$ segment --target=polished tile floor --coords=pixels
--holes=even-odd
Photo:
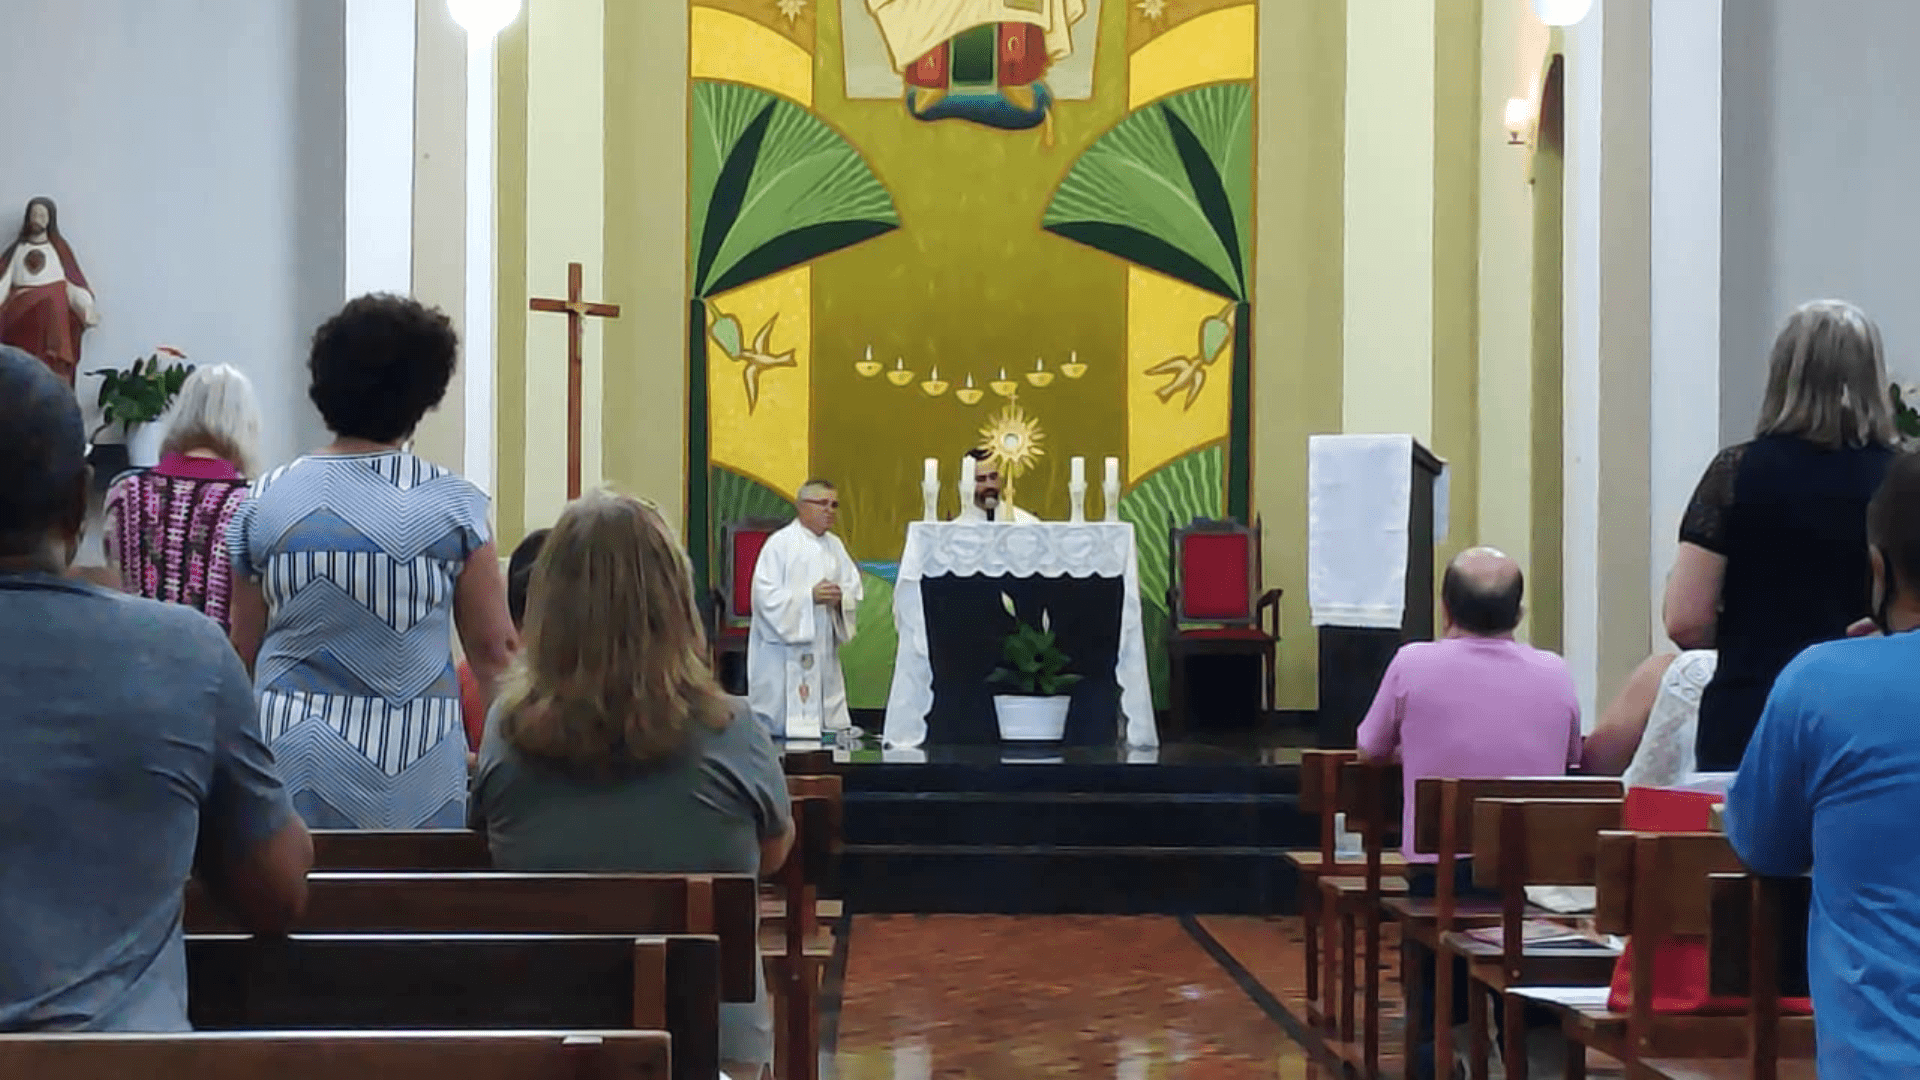
[[[1181,921],[1170,917],[869,916],[857,918],[850,937],[834,1063],[840,1080],[1018,1080],[1057,1076],[1113,1077],[1117,1080],[1232,1080],[1316,1077],[1304,1052],[1209,953]],[[1242,939],[1251,950],[1261,947],[1256,924]],[[1219,925],[1263,920],[1208,920]]]
[[[1168,916],[857,916],[849,936],[835,1047],[824,1080],[1013,1080],[1065,1076],[1144,1080],[1323,1080],[1338,1073],[1323,1072],[1287,1031],[1304,1015],[1304,953],[1298,919],[1207,915],[1186,921]],[[1390,1003],[1383,1015],[1383,1074],[1399,1076],[1400,1020],[1396,943],[1383,941],[1382,998]],[[1618,1064],[1595,1056],[1588,1073],[1597,1079],[1622,1075]],[[1257,997],[1289,1014],[1285,1022],[1264,1010]]]

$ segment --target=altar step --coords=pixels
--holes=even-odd
[[[1216,752],[1165,764],[1128,764],[1120,753],[1108,761],[1041,762],[975,752],[931,755],[930,763],[850,763],[844,767],[846,845],[841,876],[849,908],[858,912],[1061,913],[1269,913],[1293,910],[1296,884],[1284,851],[1314,844],[1315,823],[1297,811],[1297,767],[1241,761]]]

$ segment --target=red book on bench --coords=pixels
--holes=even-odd
[[[1714,996],[1709,994],[1708,944],[1698,938],[1677,936],[1661,942],[1654,955],[1653,1013],[1660,1014],[1741,1014],[1748,1011],[1749,999],[1739,996]],[[1635,788],[1626,792],[1622,810],[1622,827],[1628,831],[1666,833],[1712,831],[1712,808],[1725,801],[1725,793],[1675,789]],[[1619,958],[1611,981],[1608,1008],[1616,1012],[1630,1012],[1632,999],[1632,956],[1629,950]],[[1810,998],[1780,998],[1780,1011],[1785,1014],[1811,1014]]]

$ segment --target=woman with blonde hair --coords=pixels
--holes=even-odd
[[[1705,773],[1736,770],[1776,677],[1797,654],[1810,645],[1846,636],[1851,625],[1870,614],[1871,573],[1865,530],[1866,509],[1895,454],[1896,430],[1880,330],[1860,308],[1838,300],[1805,303],[1791,314],[1773,346],[1766,391],[1754,439],[1722,451],[1708,467],[1682,520],[1680,546],[1665,595],[1664,620],[1669,636],[1684,649],[1718,649],[1717,668],[1701,699],[1696,740],[1696,766]]]
[[[189,375],[171,412],[159,464],[126,476],[115,483],[106,497],[104,538],[109,565],[117,568],[122,588],[145,597],[195,607],[228,628],[232,581],[226,539],[228,524],[247,496],[247,483],[256,459],[261,418],[248,377],[229,365],[199,367]]]
[[[487,831],[495,866],[504,870],[767,874],[784,862],[794,835],[785,781],[773,742],[742,701],[722,692],[708,667],[687,555],[655,507],[633,498],[596,491],[569,505],[546,538],[530,580],[522,650],[508,671],[482,740],[472,802],[474,825]],[[755,1004],[722,1006],[722,1059],[733,1080],[759,1080],[774,1057],[771,1018],[763,985]]]

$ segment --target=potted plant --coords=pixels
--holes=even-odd
[[[1002,592],[1003,607],[1015,621],[1015,629],[1004,638],[1002,649],[1003,664],[990,675],[988,681],[1007,689],[993,698],[1001,740],[1011,742],[1057,742],[1063,738],[1071,699],[1067,692],[1083,677],[1067,671],[1072,660],[1059,649],[1050,625],[1050,614],[1043,609],[1039,627],[1020,621],[1013,598]]]
[[[1890,387],[1891,400],[1895,410],[1897,431],[1902,440],[1910,444],[1920,441],[1920,410],[1916,410],[1914,399],[1920,395],[1915,393],[1915,387],[1893,383]]]
[[[136,360],[126,369],[97,369],[88,373],[102,377],[97,400],[103,418],[91,437],[96,443],[102,434],[117,426],[122,433],[129,465],[143,467],[157,463],[159,447],[164,437],[164,427],[156,422],[165,415],[193,368],[179,349],[160,345],[152,354]]]

